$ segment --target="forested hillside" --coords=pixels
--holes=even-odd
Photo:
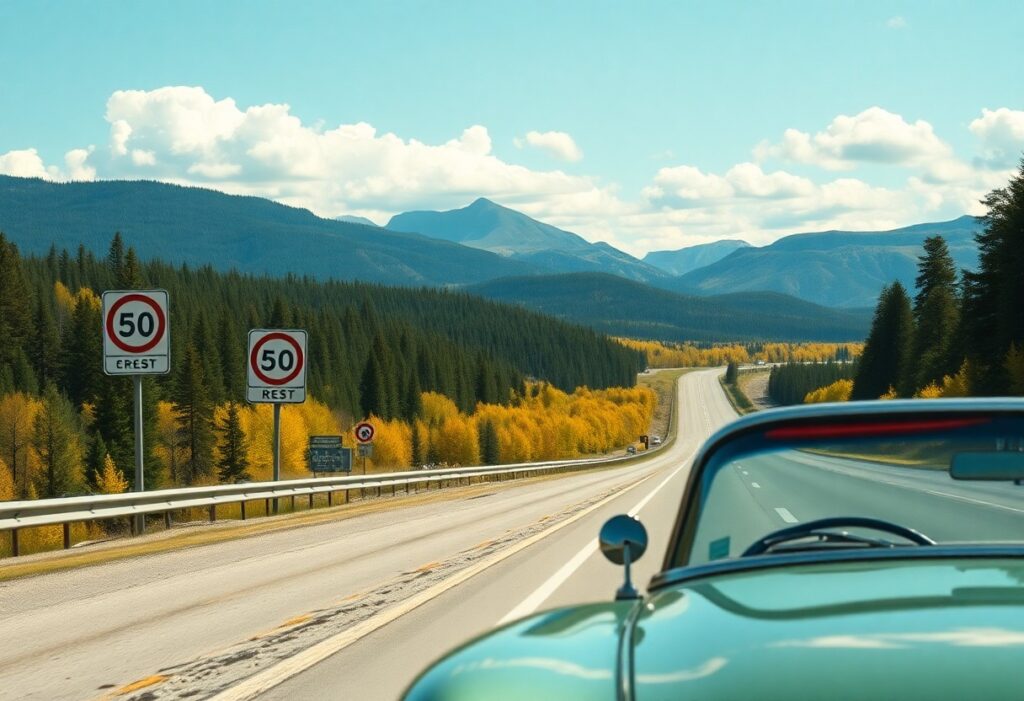
[[[114,230],[122,232],[143,259],[158,259],[175,264],[210,265],[221,272],[236,269],[243,272],[284,276],[289,273],[308,274],[319,279],[359,280],[394,285],[449,285],[471,283],[505,275],[522,275],[537,271],[533,266],[488,252],[411,233],[402,233],[378,227],[317,217],[309,211],[256,197],[233,196],[212,190],[145,181],[108,181],[59,183],[0,175],[0,229],[26,253],[44,254],[51,241],[72,250],[80,243],[94,253],[104,251]]]
[[[158,261],[143,262],[116,236],[105,259],[97,259],[82,246],[75,255],[54,250],[44,257],[21,257],[16,247],[0,234],[0,378],[0,459],[11,471],[21,493],[27,495],[28,446],[42,414],[48,427],[77,437],[86,458],[86,481],[97,486],[107,452],[120,469],[132,465],[131,380],[105,376],[101,369],[101,331],[99,293],[106,289],[163,288],[170,294],[173,373],[145,380],[147,480],[154,487],[170,461],[172,483],[190,483],[213,475],[215,430],[226,429],[227,415],[215,420],[215,409],[236,406],[234,424],[239,425],[237,404],[244,398],[244,346],[248,328],[305,328],[309,334],[308,387],[317,401],[304,410],[307,425],[326,425],[316,406],[336,416],[329,424],[345,426],[366,415],[410,424],[422,419],[424,395],[441,397],[458,412],[471,413],[480,403],[499,406],[528,397],[527,378],[538,378],[566,390],[632,386],[644,356],[584,328],[459,293],[425,289],[414,290],[290,277],[281,280],[174,266]],[[36,492],[52,496],[67,490],[53,481]],[[174,447],[189,447],[175,458]]]
[[[850,341],[863,339],[869,324],[869,314],[863,311],[831,309],[785,295],[771,292],[750,292],[704,297],[677,294],[611,275],[596,273],[579,273],[554,276],[535,276],[490,281],[469,287],[470,292],[495,300],[515,303],[574,322],[587,324],[608,334],[666,341],[698,341],[703,342],[761,340],[811,341]]]

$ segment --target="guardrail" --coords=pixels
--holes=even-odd
[[[266,501],[268,514],[271,503],[283,498],[291,498],[293,511],[296,497],[306,496],[312,509],[315,494],[327,494],[327,506],[333,506],[335,493],[343,493],[342,503],[348,503],[350,490],[376,489],[379,497],[382,488],[390,487],[393,496],[399,487],[409,494],[411,488],[418,492],[423,484],[429,489],[436,484],[438,488],[488,479],[504,480],[630,462],[661,449],[664,445],[637,455],[492,466],[463,467],[339,477],[309,478],[272,482],[261,482],[74,497],[35,500],[0,502],[0,531],[10,531],[12,557],[19,555],[18,530],[31,527],[63,525],[63,544],[65,549],[72,547],[70,524],[127,517],[163,514],[165,528],[171,528],[173,511],[207,507],[211,522],[216,521],[218,505],[241,504],[241,519],[246,520],[246,503],[253,501]]]

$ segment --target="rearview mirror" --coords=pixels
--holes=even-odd
[[[955,454],[952,459],[949,472],[952,478],[958,480],[1013,481],[1019,481],[1024,480],[1024,453],[1003,451],[1001,452],[963,452]]]

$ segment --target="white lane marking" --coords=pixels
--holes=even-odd
[[[520,603],[499,620],[497,625],[501,625],[532,613],[546,600],[570,577],[581,567],[586,560],[598,550],[598,539],[592,539],[568,561]],[[627,514],[635,517],[665,485],[669,483],[683,468],[687,467],[696,453],[694,450],[686,460],[658,485]]]
[[[579,520],[648,480],[652,475],[648,475],[619,491],[601,500],[568,518],[493,555],[452,575],[438,583],[350,628],[324,640],[252,676],[212,697],[211,701],[249,701],[358,641],[364,637],[477,575],[485,570]]]
[[[969,497],[949,493],[940,491],[930,490],[925,490],[926,493],[946,497],[952,499],[982,505],[989,507],[1010,511],[1024,514],[1024,510],[997,503]]]
[[[756,489],[760,489],[760,485],[757,483],[752,481],[751,486]]]
[[[782,507],[776,507],[775,510],[778,514],[781,519],[787,523],[797,523],[798,519],[787,509]]]

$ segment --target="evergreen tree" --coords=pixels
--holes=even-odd
[[[897,281],[883,289],[875,313],[871,329],[854,380],[851,399],[877,399],[894,387],[898,390],[906,385],[906,379],[910,373],[910,354],[913,331],[913,317],[909,298],[902,284]]]
[[[60,377],[60,362],[61,352],[60,341],[53,315],[50,306],[43,300],[42,295],[38,295],[34,320],[33,339],[31,343],[31,360],[37,380],[43,385],[59,382]]]
[[[736,385],[738,381],[738,365],[734,361],[727,364],[724,380],[726,384]]]
[[[24,350],[32,335],[32,298],[17,247],[0,232],[0,340],[0,367],[7,365],[13,366],[16,355]]]
[[[84,480],[87,486],[98,487],[99,484],[98,479],[104,469],[104,461],[108,454],[106,445],[100,433],[96,430],[93,434],[89,444],[89,448],[86,458],[85,465]]]
[[[919,273],[916,280],[917,292],[914,305],[915,330],[912,353],[915,363],[914,372],[908,374],[903,392],[911,394],[933,383],[941,383],[943,376],[955,374],[962,362],[956,340],[960,320],[957,294],[955,266],[944,239],[940,236],[927,237],[924,243],[924,254],[919,258],[918,267]]]
[[[124,276],[124,267],[125,247],[120,232],[115,232],[114,237],[112,238],[107,257],[107,265],[111,284],[116,285],[120,284]],[[79,247],[79,268],[84,277],[85,271],[85,254],[84,247]]]
[[[142,289],[144,286],[139,262],[133,247],[129,247],[124,257],[117,274],[116,282],[117,288],[123,290]]]
[[[927,237],[923,243],[924,253],[918,260],[918,274],[915,280],[916,293],[914,303],[914,314],[918,318],[929,294],[936,288],[943,288],[954,294],[957,280],[956,267],[945,240],[941,235]]]
[[[238,405],[235,401],[231,401],[228,405],[227,414],[223,420],[217,427],[220,437],[219,447],[220,457],[217,463],[219,480],[224,483],[234,483],[250,479],[247,442],[240,423]]]
[[[65,328],[65,332],[61,344],[63,351],[61,374],[62,378],[61,387],[76,407],[86,402],[91,402],[100,393],[103,381],[103,375],[101,367],[102,359],[101,313],[85,296],[78,296],[69,324]]]
[[[414,422],[411,427],[411,464],[415,469],[424,463],[425,457],[423,447],[423,442],[418,422]]]
[[[213,474],[213,405],[210,400],[201,362],[193,345],[189,342],[185,348],[174,379],[172,397],[180,441],[185,453],[184,457],[178,466],[179,478],[189,485],[202,477]]]
[[[74,409],[68,400],[59,394],[53,384],[47,386],[42,398],[42,403],[34,421],[32,442],[40,463],[33,480],[36,491],[40,498],[50,498],[68,495],[81,489],[81,452],[77,418]]]
[[[498,434],[493,422],[489,420],[484,420],[480,426],[479,433],[479,448],[481,460],[485,465],[497,465],[500,461],[500,447]]]
[[[971,370],[971,394],[976,395],[1001,395],[1007,393],[1010,383],[1005,360],[1011,345],[1024,346],[1024,226],[1024,159],[1019,169],[1006,187],[994,190],[983,201],[988,208],[984,230],[975,237],[980,250],[978,272],[964,274],[964,324],[968,358]]]

